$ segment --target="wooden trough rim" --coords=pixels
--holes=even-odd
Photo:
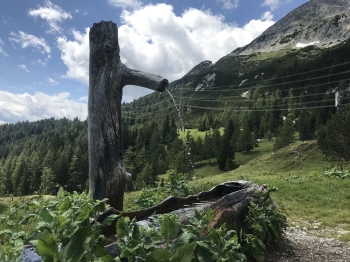
[[[126,212],[117,210],[111,207],[110,207],[98,217],[98,222],[102,223],[102,221],[110,215],[114,214],[125,217],[129,217],[131,219],[136,218],[137,221],[143,220],[149,217],[154,213],[158,214],[162,214],[171,212],[177,210],[186,206],[191,205],[205,201],[214,198],[222,197],[229,194],[248,188],[262,189],[265,187],[253,183],[249,181],[239,180],[235,181],[228,181],[220,184],[212,188],[211,190],[198,193],[194,195],[190,195],[186,197],[181,197],[171,196],[167,198],[160,203],[156,205],[143,210]]]

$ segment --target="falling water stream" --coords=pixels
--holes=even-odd
[[[189,141],[187,141],[187,137],[185,131],[184,124],[181,112],[177,105],[175,100],[173,96],[167,88],[166,90],[172,99],[178,114],[180,121],[181,126],[181,130],[183,130],[185,137],[185,141],[186,145],[190,145],[189,144]],[[191,165],[191,170],[193,175],[195,173],[194,166],[192,161],[191,152],[191,148],[188,146],[188,151],[189,161]]]
[[[177,105],[175,100],[173,96],[167,88],[166,90],[172,99],[178,114],[180,120],[181,126],[181,131],[182,129],[185,133],[184,125],[182,117],[180,110]]]

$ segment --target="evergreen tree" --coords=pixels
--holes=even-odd
[[[0,196],[1,196],[5,195],[6,191],[6,187],[5,183],[1,182],[3,183],[0,183]],[[2,166],[0,166],[0,181],[6,181],[5,171],[4,173]]]
[[[62,186],[70,184],[69,183],[69,163],[67,155],[65,151],[62,151],[60,154],[58,162],[57,167],[56,175],[57,183]]]
[[[85,186],[88,175],[87,173],[84,173],[84,170],[81,157],[82,157],[82,153],[79,144],[75,149],[71,161],[69,169],[70,181],[70,183],[73,187],[73,191],[77,190],[77,188],[80,188],[80,190],[83,190]]]
[[[55,178],[52,171],[49,167],[44,167],[41,179],[41,193],[44,194],[54,194],[55,192],[55,183],[53,182],[55,179]]]
[[[219,167],[221,170],[225,170],[227,159],[228,157],[232,162],[234,159],[234,151],[230,143],[231,138],[234,132],[234,126],[233,121],[232,119],[228,119],[225,128],[219,153],[217,160]]]
[[[38,153],[35,150],[32,154],[32,156],[30,159],[28,164],[30,173],[30,185],[31,191],[32,193],[40,189],[40,188],[42,169]]]
[[[12,175],[12,186],[14,190],[14,194],[17,195],[23,195],[23,193],[20,187],[21,179],[22,181],[22,176],[27,172],[27,168],[24,154],[22,153],[18,158],[16,164],[15,169]]]
[[[297,124],[297,130],[299,133],[299,140],[304,141],[313,139],[315,133],[314,122],[315,122],[314,119],[310,113],[306,112],[302,112],[299,117]]]
[[[294,132],[293,123],[291,119],[289,118],[287,118],[284,123],[279,132],[274,145],[274,150],[277,150],[282,148],[292,143],[293,139]]]
[[[142,170],[137,176],[135,186],[136,189],[141,189],[147,187],[147,185],[151,185],[152,183],[153,171],[152,165],[151,165],[148,161]]]
[[[167,114],[163,121],[162,126],[162,142],[164,143],[168,143],[170,130],[170,120],[168,115]]]
[[[250,128],[249,123],[247,119],[243,120],[243,129],[240,133],[239,139],[238,142],[238,148],[240,151],[244,151],[248,152],[253,149],[256,143],[255,140],[254,136],[251,131]]]
[[[326,125],[322,127],[318,130],[317,141],[318,144],[323,153],[331,160],[340,163],[343,161],[350,161],[350,124],[350,105],[347,106],[338,111],[327,123]]]
[[[203,143],[203,154],[208,161],[209,165],[210,163],[210,159],[214,157],[215,157],[216,153],[214,149],[213,135],[212,134],[211,130],[209,129],[206,133],[205,131],[205,135]]]
[[[227,172],[234,169],[234,164],[231,158],[228,157],[225,164],[225,171]]]

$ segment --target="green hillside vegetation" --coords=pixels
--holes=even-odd
[[[200,167],[196,170],[197,178],[189,182],[189,186],[194,188],[194,192],[201,190],[207,190],[216,185],[222,182],[236,180],[245,180],[252,181],[259,184],[265,184],[278,189],[272,196],[272,197],[279,207],[284,208],[288,215],[289,222],[299,226],[308,228],[313,234],[318,235],[337,238],[344,241],[350,241],[350,211],[348,207],[350,204],[350,193],[348,189],[350,185],[350,176],[346,179],[342,179],[331,177],[325,175],[325,170],[329,169],[330,163],[326,161],[324,156],[318,146],[316,140],[305,142],[297,141],[286,147],[277,151],[272,152],[267,142],[262,148],[265,152],[236,169],[235,170],[223,173],[216,167],[215,171],[211,165]],[[136,209],[135,200],[140,197],[141,191],[126,193],[126,205],[130,209]],[[311,224],[317,220],[319,227],[316,231]],[[322,229],[331,228],[339,228],[330,232],[326,230],[322,232]],[[341,229],[345,232],[338,233]],[[213,175],[206,175],[210,173]]]
[[[245,179],[260,184],[267,184],[278,189],[273,198],[280,207],[284,207],[289,216],[289,221],[311,229],[313,221],[319,221],[321,228],[334,227],[343,229],[343,235],[333,231],[333,236],[350,242],[349,180],[350,174],[346,167],[349,161],[350,104],[350,70],[350,41],[328,49],[309,46],[302,49],[287,49],[272,53],[259,53],[246,56],[225,56],[213,65],[209,63],[198,66],[182,79],[172,82],[169,88],[175,99],[176,108],[168,93],[154,93],[122,106],[124,161],[126,170],[132,174],[132,182],[128,186],[125,205],[127,209],[143,208],[162,200],[170,194],[186,195],[208,189],[217,184],[229,180]],[[68,191],[86,192],[88,188],[88,146],[87,121],[51,118],[34,122],[23,122],[0,125],[0,196],[9,198],[37,194],[54,195],[61,186]],[[196,92],[197,83],[204,83],[203,77],[213,76],[215,72],[215,85]],[[341,107],[337,109],[334,105],[336,90],[341,95]]]

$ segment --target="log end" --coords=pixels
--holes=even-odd
[[[161,92],[162,92],[168,87],[169,83],[167,79],[163,79],[160,83],[156,91]]]

